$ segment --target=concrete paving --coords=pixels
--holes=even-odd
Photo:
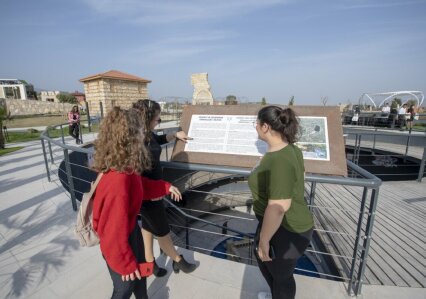
[[[112,286],[105,264],[100,253],[99,247],[82,248],[74,237],[73,228],[76,216],[69,198],[57,181],[48,182],[40,142],[39,140],[20,144],[26,148],[0,157],[0,298],[110,298]],[[190,261],[198,262],[199,268],[191,274],[172,274],[170,260],[162,256],[158,259],[159,263],[166,266],[170,272],[163,278],[149,277],[148,282],[148,293],[152,299],[173,298],[179,299],[200,298],[249,298],[257,299],[257,292],[267,290],[267,285],[256,267],[220,259],[178,248]],[[334,299],[348,298],[345,283],[296,275],[298,290],[296,298],[305,299]],[[403,288],[365,285],[363,289],[363,298],[426,298],[425,289]],[[85,141],[93,139],[94,135],[83,136]]]

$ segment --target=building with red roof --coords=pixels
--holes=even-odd
[[[79,80],[84,84],[84,91],[91,115],[101,114],[101,109],[105,113],[115,106],[120,106],[123,108],[129,108],[133,103],[139,99],[143,99],[148,98],[148,88],[147,86],[151,81],[140,77],[115,70],[110,70],[110,71],[85,77]]]

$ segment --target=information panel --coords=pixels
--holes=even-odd
[[[176,142],[172,156],[172,160],[182,162],[241,167],[253,167],[265,153],[267,149],[267,144],[259,139],[255,127],[257,112],[263,107],[258,105],[206,106],[187,106],[182,113],[181,128],[193,139],[185,143],[181,141]],[[338,107],[304,106],[293,106],[292,108],[296,113],[300,123],[300,134],[296,144],[302,151],[304,158],[306,172],[323,174],[340,175],[347,176],[347,170],[342,127],[340,121],[340,112]]]
[[[256,116],[250,115],[192,115],[190,126],[187,134],[192,138],[185,146],[184,151],[193,152],[198,152],[241,155],[263,156],[267,149],[267,144],[259,139],[254,126],[256,121]]]

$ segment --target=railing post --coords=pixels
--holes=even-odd
[[[47,159],[45,146],[44,141],[44,139],[43,138],[39,139],[41,140],[43,155],[45,163],[46,170],[48,181],[51,182],[50,173]]]
[[[65,144],[65,141],[63,129],[63,125],[61,123],[60,127],[61,131],[61,135],[63,144]]]
[[[354,285],[357,281],[354,279],[354,275],[357,258],[357,254],[359,249],[359,245],[360,236],[362,229],[361,229],[365,211],[365,205],[368,189],[367,191],[367,187],[364,187],[363,191],[362,198],[360,205],[360,213],[358,219],[356,236],[352,258],[352,260],[349,278],[350,280],[348,286],[348,290],[347,288],[348,295],[352,295],[352,289]]]
[[[48,145],[50,156],[52,165],[54,162],[53,153],[50,140],[49,132],[49,128],[47,128],[46,130],[46,134],[48,138],[49,137],[48,141]]]
[[[376,142],[376,134],[374,134],[373,137],[373,145],[371,153],[374,155],[375,148]],[[375,128],[375,133],[377,133],[377,128]]]
[[[360,147],[361,141],[361,134],[357,134],[357,138],[358,140],[357,145],[357,149],[355,158],[355,162],[354,163],[358,165],[359,161],[360,148],[361,146]]]
[[[86,114],[87,116],[88,126],[89,134],[91,131],[91,121],[90,114],[89,105],[87,101],[85,101]]]
[[[355,163],[356,148],[357,144],[358,136],[359,135],[355,134],[354,143],[353,149],[352,162]]]
[[[80,143],[83,143],[82,134],[83,136],[82,131],[82,127],[80,122],[78,122],[79,134]]]
[[[316,182],[311,182],[311,188],[309,198],[309,210],[312,211],[312,206],[314,203],[316,187]]]
[[[366,225],[365,232],[366,232],[363,244],[363,251],[360,258],[360,266],[357,277],[357,285],[355,291],[356,296],[360,294],[361,292],[364,274],[368,256],[373,227],[374,225],[375,216],[379,189],[372,189],[371,200],[369,206],[369,212]]]
[[[74,211],[77,211],[77,206],[75,192],[73,182],[72,173],[70,165],[68,150],[69,149],[65,149],[63,150],[64,152],[65,166],[67,175],[69,190],[71,197],[72,206]]]
[[[421,182],[424,174],[426,159],[426,147],[424,147],[423,156],[420,164],[419,171],[418,175],[417,182]]]
[[[410,129],[408,134],[407,139],[406,147],[404,157],[404,163],[406,163],[407,153],[408,155],[408,149],[411,137],[411,129]]]

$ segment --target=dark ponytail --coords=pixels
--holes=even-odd
[[[261,125],[266,123],[270,126],[272,130],[279,132],[284,140],[291,144],[296,143],[299,130],[299,123],[295,113],[292,109],[288,108],[283,109],[283,108],[276,106],[268,106],[261,109],[258,113],[257,117]]]

